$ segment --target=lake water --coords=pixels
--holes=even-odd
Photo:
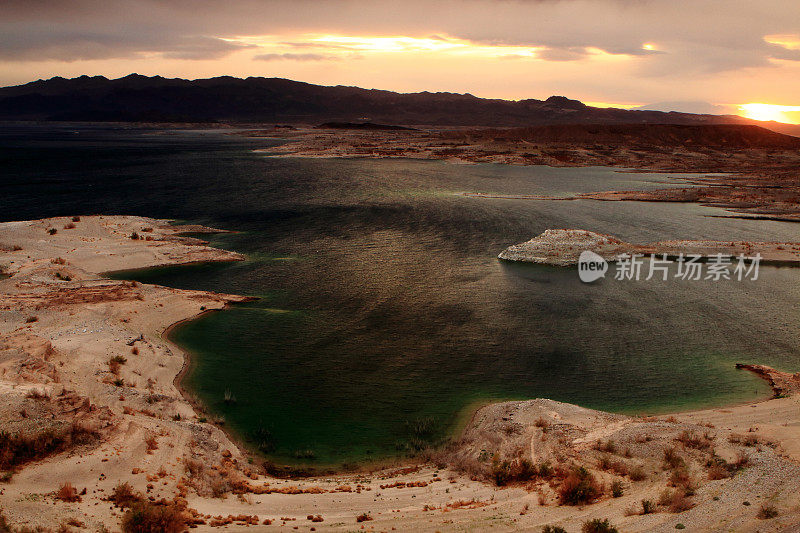
[[[651,413],[753,400],[769,393],[763,381],[733,367],[735,362],[765,363],[787,370],[800,370],[800,269],[762,266],[758,281],[603,281],[589,286],[580,282],[575,269],[504,263],[495,258],[508,245],[525,241],[549,228],[583,228],[639,243],[664,239],[799,240],[798,224],[717,217],[725,211],[688,204],[623,202],[507,200],[463,197],[460,192],[563,195],[601,190],[648,189],[682,182],[677,175],[625,173],[605,168],[561,168],[447,164],[441,161],[284,159],[251,152],[278,142],[244,139],[220,133],[17,127],[0,131],[3,220],[78,214],[132,214],[175,219],[239,231],[212,237],[212,244],[246,254],[247,262],[154,269],[122,276],[171,286],[260,296],[259,301],[203,316],[174,330],[171,338],[196,356],[184,383],[241,438],[280,462],[330,465],[402,455],[448,436],[479,401],[545,397],[618,412]],[[237,402],[225,403],[226,390]]]

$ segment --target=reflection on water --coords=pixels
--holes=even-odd
[[[749,374],[733,369],[733,362],[752,361],[798,371],[798,312],[800,269],[763,267],[757,282],[618,282],[611,279],[590,285],[579,283],[576,270],[499,262],[495,257],[505,246],[526,240],[549,228],[585,228],[637,242],[682,238],[796,240],[798,227],[789,223],[712,218],[721,211],[689,204],[482,199],[459,196],[460,192],[565,195],[596,190],[656,188],[679,181],[666,175],[622,173],[602,168],[509,167],[500,165],[455,166],[436,161],[275,159],[250,152],[266,142],[192,133],[166,137],[99,131],[82,144],[45,135],[15,143],[28,162],[13,169],[19,179],[4,187],[11,193],[0,201],[8,218],[32,218],[54,214],[131,213],[188,220],[240,231],[214,237],[214,244],[248,254],[245,263],[158,269],[135,274],[138,279],[174,286],[258,295],[259,301],[202,317],[175,330],[174,340],[197,355],[186,382],[230,427],[279,460],[327,464],[402,453],[442,438],[466,406],[487,399],[543,396],[598,408],[637,413],[739,401],[765,394],[766,386]],[[226,389],[236,397],[236,403],[224,403]],[[54,201],[43,205],[43,193]]]

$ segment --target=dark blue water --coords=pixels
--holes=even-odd
[[[725,404],[765,395],[765,384],[732,366],[742,360],[799,371],[800,269],[763,267],[756,282],[578,282],[576,270],[502,263],[495,256],[509,244],[524,241],[549,228],[584,228],[636,242],[686,238],[769,240],[798,240],[797,224],[717,218],[722,211],[690,204],[482,199],[459,196],[461,192],[562,195],[599,190],[655,188],[682,182],[673,175],[619,173],[613,169],[449,165],[439,161],[280,159],[251,152],[277,142],[241,138],[221,133],[64,128],[0,130],[0,163],[3,170],[0,206],[3,220],[79,214],[134,214],[202,223],[241,232],[214,237],[214,244],[247,254],[245,263],[160,269],[136,274],[137,279],[171,285],[261,296],[258,302],[201,318],[176,330],[173,339],[196,354],[186,383],[246,441],[278,460],[329,464],[408,453],[444,438],[472,404],[492,399],[542,396],[598,408],[635,413]],[[226,390],[238,398],[234,405],[223,402]]]

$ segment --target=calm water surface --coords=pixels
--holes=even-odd
[[[155,269],[126,275],[146,282],[260,296],[259,301],[193,320],[173,332],[173,340],[196,355],[185,383],[242,438],[279,461],[333,464],[398,455],[445,438],[472,404],[493,399],[546,397],[619,412],[638,413],[717,405],[753,399],[768,393],[763,382],[732,367],[736,361],[752,361],[800,371],[800,269],[762,267],[758,282],[705,282],[659,281],[579,283],[576,270],[498,262],[496,256],[504,247],[530,238],[549,228],[584,228],[636,242],[681,238],[798,240],[797,224],[716,218],[722,211],[690,204],[482,199],[462,197],[459,192],[565,195],[599,190],[648,189],[684,182],[676,175],[624,173],[605,168],[566,169],[493,165],[451,165],[438,161],[278,159],[251,152],[278,143],[205,132],[112,131],[108,129],[15,127],[0,131],[2,219],[9,220],[72,214],[137,214],[207,224],[240,232],[215,236],[212,244],[247,254],[245,263]],[[237,402],[224,403],[226,390]]]

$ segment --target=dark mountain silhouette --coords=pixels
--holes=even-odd
[[[478,98],[469,94],[420,92],[407,94],[342,86],[323,86],[277,78],[237,78],[227,76],[195,80],[173,79],[132,74],[118,79],[83,76],[71,79],[58,77],[0,89],[0,120],[113,121],[142,122],[272,122],[317,124],[321,122],[336,122],[455,126],[530,126],[550,124],[618,124],[627,123],[650,124],[754,124],[758,122],[731,115],[699,115],[687,113],[594,108],[562,96],[552,96],[545,100],[530,99],[518,101]]]

